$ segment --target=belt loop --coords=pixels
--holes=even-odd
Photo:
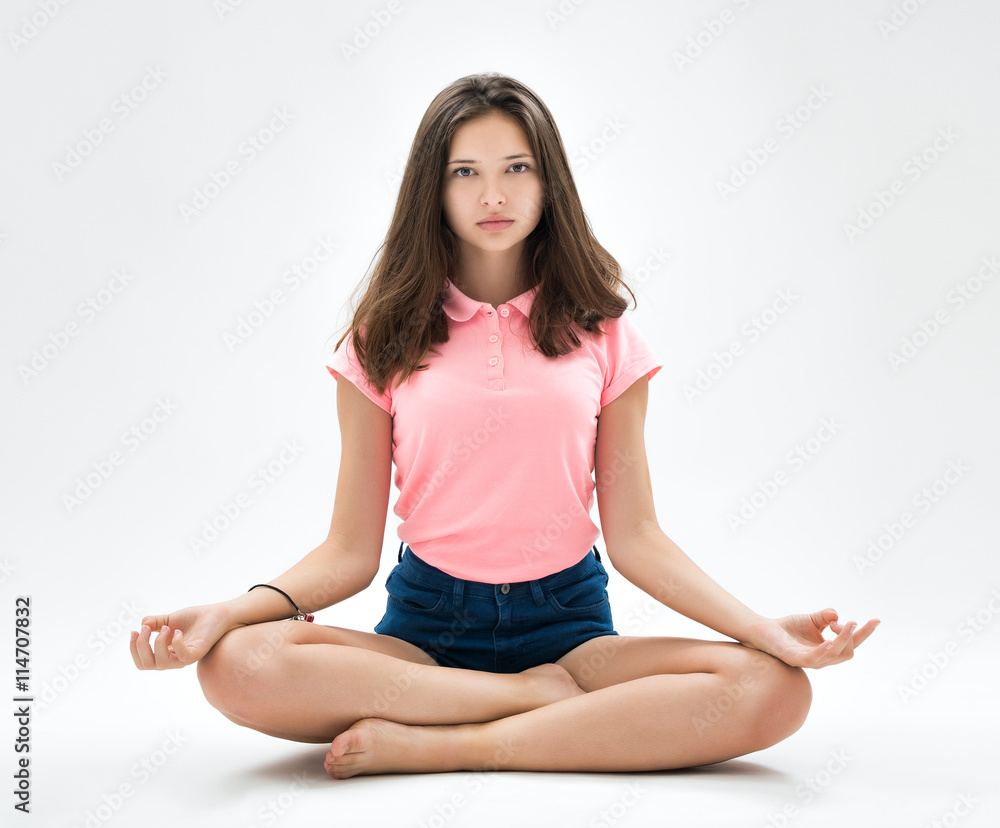
[[[461,613],[463,610],[463,606],[464,588],[465,580],[456,578],[454,582],[453,594],[454,608],[455,613]]]
[[[595,543],[592,549],[595,555],[597,562],[601,562],[601,557],[597,547]]]
[[[398,563],[402,563],[403,551],[405,543],[401,541],[399,546],[398,555]]]
[[[542,606],[546,603],[544,594],[538,579],[530,581],[530,584],[533,598],[537,606]]]

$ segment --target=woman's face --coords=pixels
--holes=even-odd
[[[445,220],[464,248],[469,246],[481,251],[502,252],[512,250],[519,254],[525,240],[538,224],[543,210],[543,188],[529,141],[516,121],[504,114],[492,113],[464,123],[453,135],[444,175],[443,204]],[[502,216],[504,221],[487,221],[494,216]]]

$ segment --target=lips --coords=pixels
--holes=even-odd
[[[505,216],[498,215],[491,216],[478,223],[478,226],[486,230],[500,230],[505,229],[513,224],[513,220]]]

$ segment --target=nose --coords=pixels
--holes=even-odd
[[[488,176],[483,176],[483,187],[481,195],[481,201],[484,206],[488,206],[491,204],[504,204],[506,200],[505,192],[500,180],[492,178]]]

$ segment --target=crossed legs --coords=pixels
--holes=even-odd
[[[659,637],[608,636],[589,640],[552,665],[545,665],[514,675],[440,667],[415,646],[391,637],[307,623],[284,621],[239,628],[228,633],[197,666],[206,699],[233,721],[276,737],[307,742],[332,742],[326,761],[327,772],[338,778],[368,773],[501,769],[544,771],[629,771],[680,768],[723,761],[774,745],[802,726],[812,698],[806,674],[766,654],[735,643]]]

